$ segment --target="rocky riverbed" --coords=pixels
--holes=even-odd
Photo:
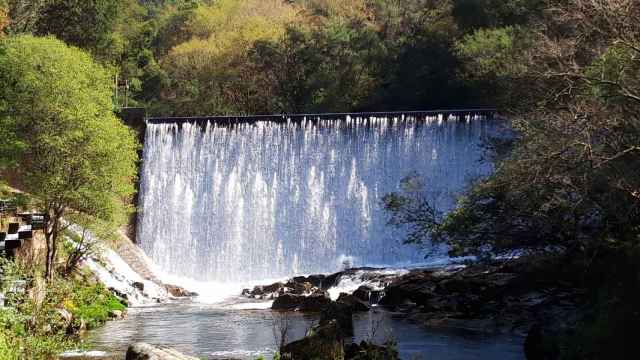
[[[315,275],[304,277],[296,277],[286,281],[244,290],[243,296],[261,299],[274,299],[272,309],[283,311],[320,312],[324,318],[327,312],[332,313],[329,317],[348,329],[347,323],[354,312],[367,311],[373,306],[381,306],[398,318],[430,328],[448,328],[463,329],[480,333],[509,333],[524,336],[529,334],[528,347],[535,347],[542,328],[552,331],[572,326],[580,315],[580,304],[584,302],[584,290],[569,286],[563,279],[562,270],[554,273],[544,259],[527,257],[481,263],[425,269],[415,269],[401,273],[371,268],[351,269],[330,275]],[[339,294],[338,298],[332,299],[329,292],[343,281],[352,281],[355,276],[364,284],[351,291]]]

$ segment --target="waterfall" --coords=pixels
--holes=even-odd
[[[379,202],[386,193],[398,190],[401,179],[411,173],[420,173],[439,207],[445,211],[454,205],[455,197],[472,179],[490,173],[492,165],[481,161],[480,141],[495,129],[495,123],[483,116],[458,117],[438,115],[423,117],[345,117],[341,119],[306,118],[296,121],[219,122],[214,120],[148,123],[146,133],[140,189],[140,201],[137,239],[148,255],[164,272],[203,281],[231,282],[277,278],[296,274],[323,273],[338,270],[345,262],[353,266],[410,264],[423,261],[424,251],[402,243],[403,233],[387,225],[387,217]]]

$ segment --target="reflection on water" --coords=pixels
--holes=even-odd
[[[271,310],[236,310],[208,305],[188,304],[170,305],[131,309],[127,320],[109,322],[106,326],[89,333],[87,340],[95,349],[102,350],[124,352],[129,344],[140,341],[173,347],[187,354],[212,359],[232,358],[237,359],[254,359],[262,354],[269,359],[276,348]],[[395,320],[387,312],[375,310],[367,313],[357,315],[354,320],[356,341],[370,337],[373,332],[378,342],[391,338],[396,340],[403,359],[453,360],[480,359],[523,359],[522,346],[523,338],[510,336],[469,334],[465,332],[427,329],[403,320]],[[292,313],[291,318],[290,341],[303,337],[307,329],[317,321],[317,316]]]

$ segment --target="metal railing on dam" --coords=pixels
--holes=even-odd
[[[210,116],[188,117],[152,117],[147,119],[147,123],[151,124],[174,123],[182,123],[187,122],[191,123],[206,122],[208,121],[222,124],[227,123],[231,124],[264,121],[277,122],[325,120],[338,120],[350,118],[422,118],[440,116],[445,118],[452,117],[456,118],[468,116],[482,116],[491,117],[497,114],[497,109],[493,108],[468,108],[464,109],[444,109],[417,111],[366,112],[340,113],[296,114],[245,115]]]

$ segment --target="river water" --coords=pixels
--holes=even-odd
[[[266,309],[241,309],[245,307],[265,307],[259,304],[209,305],[191,303],[180,303],[130,309],[127,319],[109,322],[106,326],[90,332],[86,338],[93,349],[123,353],[129,344],[136,342],[146,342],[156,345],[166,345],[191,355],[209,359],[254,359],[261,355],[268,359],[273,357],[276,342],[273,329],[273,319],[278,314]],[[518,336],[470,333],[466,331],[446,329],[429,329],[402,319],[396,319],[389,313],[375,307],[371,312],[355,315],[354,322],[356,341],[373,338],[379,343],[392,339],[397,342],[402,359],[448,360],[485,359],[515,360],[524,358],[522,347],[523,339]],[[290,342],[303,337],[306,330],[318,321],[317,315],[290,313]]]

